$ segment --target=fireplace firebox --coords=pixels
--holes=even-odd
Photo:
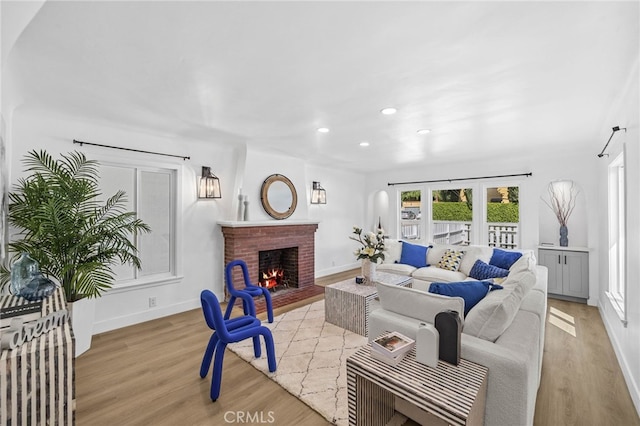
[[[298,287],[298,247],[286,248],[262,251],[259,252],[259,268],[258,281],[260,286],[276,291],[285,288]]]

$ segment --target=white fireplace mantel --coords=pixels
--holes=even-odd
[[[319,224],[319,221],[305,220],[269,220],[265,221],[219,221],[216,223],[222,227],[238,228],[245,227],[279,226],[309,225],[315,225]]]

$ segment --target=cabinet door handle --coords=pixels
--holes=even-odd
[[[558,264],[561,264],[561,255],[558,255]]]
[[[566,266],[567,262],[567,257],[565,254],[564,259],[564,263]]]

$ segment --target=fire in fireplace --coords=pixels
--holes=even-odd
[[[262,278],[259,282],[259,285],[268,289],[272,289],[279,285],[283,285],[282,281],[284,276],[284,270],[281,268],[272,268],[266,272],[262,272]]]
[[[298,247],[291,247],[282,249],[268,250],[259,252],[259,285],[274,291],[282,288],[291,287],[298,287]]]

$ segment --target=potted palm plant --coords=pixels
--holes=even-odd
[[[150,231],[149,226],[125,209],[126,195],[124,191],[119,191],[102,203],[99,183],[98,162],[87,159],[82,152],[73,152],[57,160],[45,151],[34,151],[28,153],[23,161],[30,175],[19,180],[13,191],[9,193],[8,220],[18,235],[7,245],[14,259],[25,251],[38,262],[41,273],[60,284],[63,288],[72,313],[72,324],[76,338],[76,356],[90,346],[93,319],[82,320],[78,318],[78,301],[88,301],[98,297],[114,285],[116,277],[111,266],[128,263],[140,268],[142,263],[137,255],[135,240],[136,234]],[[10,280],[9,269],[2,265],[0,272],[0,284],[3,288]],[[88,344],[81,342],[80,329],[89,324]],[[93,308],[88,312],[93,316]]]

